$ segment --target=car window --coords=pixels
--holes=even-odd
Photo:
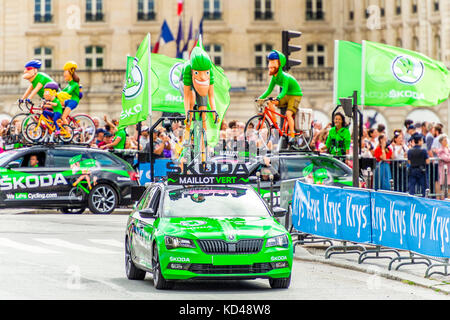
[[[141,210],[148,207],[151,197],[154,192],[155,188],[148,188],[142,197],[142,198],[137,207],[138,210]]]
[[[52,166],[55,167],[70,167],[70,160],[75,157],[80,155],[80,151],[62,150],[51,150],[51,152],[53,156],[53,162]],[[86,153],[81,153],[81,157],[80,161],[81,161],[89,159],[89,158]]]
[[[222,187],[216,186],[212,187],[201,186],[197,187],[182,188],[168,191],[165,195],[163,210],[163,216],[168,217],[271,217],[266,205],[253,189],[242,188],[238,187]]]
[[[0,154],[0,166],[4,166],[6,164],[13,158],[17,155],[18,152],[15,150],[10,150],[12,151],[8,151],[1,153]]]
[[[343,176],[347,174],[352,174],[351,170],[346,168],[336,160],[324,158],[321,158],[317,161],[313,161],[318,164],[317,165],[318,167],[326,169],[332,176]]]
[[[323,157],[305,158],[301,158],[285,159],[285,163],[287,171],[287,179],[291,179],[300,178],[305,176],[309,173],[314,172],[319,169],[325,169],[328,174],[334,177],[341,177],[346,175],[351,174],[351,170],[346,168],[342,165],[336,160]]]
[[[108,154],[104,153],[96,152],[94,152],[90,155],[103,167],[112,167],[123,166],[123,164],[119,160]]]
[[[6,166],[11,168],[15,167],[15,168],[19,167],[20,168],[44,167],[46,166],[46,153],[44,152],[30,152],[28,153],[22,155],[22,156],[14,158],[11,159]],[[14,167],[13,165],[14,162]]]
[[[161,197],[161,189],[157,187],[154,193],[151,198],[151,201],[149,207],[153,209],[156,214],[158,212],[159,204]]]
[[[284,179],[293,179],[303,177],[303,170],[311,163],[310,159],[304,158],[292,158],[288,159],[284,159],[286,170],[287,171],[285,176]]]

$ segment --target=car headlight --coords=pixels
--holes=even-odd
[[[193,240],[182,238],[169,236],[165,236],[165,244],[167,248],[167,249],[182,248],[196,248],[195,244],[194,244]]]
[[[287,248],[289,244],[287,235],[285,234],[278,236],[267,239],[266,246],[267,247],[282,247]]]

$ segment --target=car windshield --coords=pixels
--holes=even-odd
[[[12,151],[8,151],[1,153],[0,154],[0,167],[6,165],[9,161],[11,159],[17,154],[17,151],[15,150],[10,150]]]
[[[270,214],[262,199],[251,189],[235,187],[191,187],[167,191],[165,196],[163,216],[168,217],[270,217]]]

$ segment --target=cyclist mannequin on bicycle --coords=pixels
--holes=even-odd
[[[58,122],[61,118],[62,114],[62,106],[60,102],[57,97],[57,93],[59,89],[58,84],[54,82],[50,82],[45,85],[44,90],[44,96],[43,115],[47,118],[53,120],[55,127],[55,134],[58,135],[60,134],[60,127]]]
[[[266,99],[272,92],[276,84],[282,88],[280,93],[276,98],[276,100],[269,102],[269,108],[273,110],[274,105],[280,108],[287,108],[286,114],[289,127],[289,135],[291,141],[295,136],[295,125],[294,118],[299,106],[303,94],[300,86],[296,79],[291,75],[282,71],[283,68],[286,64],[286,58],[284,54],[278,51],[274,50],[267,55],[268,62],[269,74],[272,77],[268,89],[259,97],[259,101]]]
[[[207,110],[208,100],[212,111],[216,110],[214,98],[214,76],[212,68],[212,63],[207,53],[202,47],[201,39],[200,37],[197,45],[192,51],[190,55],[190,60],[185,63],[181,76],[180,83],[180,91],[184,99],[184,103],[186,118],[185,142],[189,137],[190,123],[193,115],[191,114],[188,120],[188,111],[194,109],[194,105],[198,106],[200,110]],[[203,127],[206,132],[206,113],[202,114]]]
[[[28,62],[25,66],[23,78],[24,79],[30,82],[30,85],[22,97],[19,101],[21,103],[26,100],[26,101],[30,102],[37,93],[41,100],[44,96],[44,86],[48,83],[55,82],[51,77],[44,73],[39,71],[42,65],[41,61],[37,60],[33,60]]]
[[[72,110],[73,110],[77,107],[82,96],[81,92],[81,88],[79,84],[80,79],[75,72],[78,66],[75,62],[69,61],[63,66],[64,72],[64,80],[68,82],[68,84],[58,95],[58,97],[62,103],[65,108],[62,116],[62,120],[64,124],[68,124],[67,118]]]

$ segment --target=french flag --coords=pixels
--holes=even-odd
[[[177,13],[178,16],[180,16],[183,10],[183,0],[178,0]]]
[[[168,25],[166,20],[164,20],[161,30],[160,36],[152,51],[152,53],[158,53],[160,46],[172,41],[176,40],[175,39]]]

